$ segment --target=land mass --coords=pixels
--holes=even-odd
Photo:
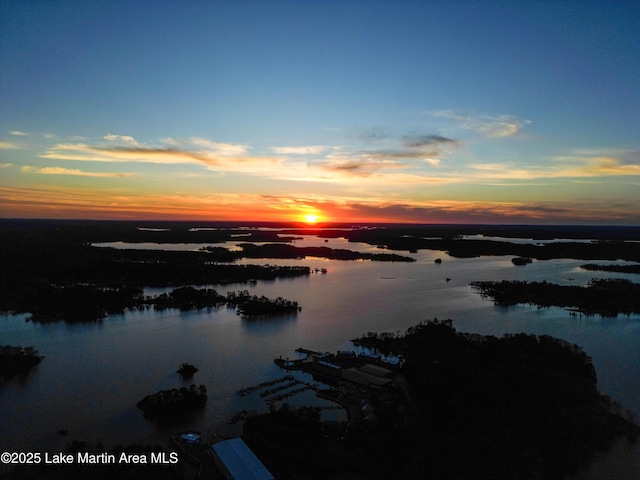
[[[628,273],[635,274],[640,273],[640,264],[628,265],[611,265],[589,264],[584,264],[579,267],[589,271],[604,271],[620,273]]]
[[[88,231],[86,222],[2,221],[0,227],[0,311],[15,313],[30,313],[34,321],[63,320],[69,322],[93,321],[150,303],[143,295],[143,287],[181,287],[195,285],[227,285],[310,275],[311,269],[305,266],[235,265],[234,261],[247,256],[254,258],[297,258],[310,255],[349,260],[358,259],[389,261],[414,261],[410,258],[392,254],[367,254],[327,248],[298,248],[286,245],[286,253],[276,243],[260,246],[245,243],[243,250],[236,252],[220,247],[211,247],[203,251],[176,251],[103,248],[92,246],[91,242],[113,240],[116,234],[139,241],[148,240],[166,232],[161,229],[140,229],[131,223],[109,222],[89,223],[95,230]],[[296,302],[237,296],[232,299],[242,315],[251,316],[295,311],[299,308]],[[179,298],[158,299],[158,308],[172,304],[182,309],[190,305],[212,306],[223,301],[217,297],[207,299],[203,305],[203,292],[198,296],[191,290],[191,299],[181,302]],[[190,233],[210,241],[228,237],[233,230],[205,230]],[[273,238],[274,232],[251,232],[256,238]]]
[[[247,290],[228,292],[226,296],[219,294],[213,289],[207,288],[197,289],[190,286],[176,288],[171,292],[162,294],[158,296],[145,299],[143,304],[153,304],[155,309],[162,310],[170,308],[177,308],[183,311],[196,310],[224,305],[236,307],[239,314],[248,317],[257,316],[276,315],[284,313],[294,313],[302,309],[297,302],[278,297],[274,299],[270,299],[264,296],[251,295]]]
[[[238,244],[242,249],[241,256],[248,258],[305,258],[309,256],[338,260],[366,260],[379,261],[402,262],[415,262],[414,258],[403,256],[397,254],[381,253],[374,254],[357,252],[345,249],[334,249],[326,247],[297,247],[289,245],[277,244],[256,245],[247,243]]]
[[[32,313],[26,320],[42,323],[62,321],[71,323],[99,321],[108,315],[123,313],[127,310],[145,309],[152,306],[155,310],[177,309],[184,312],[218,307],[224,305],[236,309],[239,315],[244,317],[271,316],[298,312],[302,309],[297,302],[279,297],[272,299],[262,296],[251,295],[248,290],[227,292],[226,296],[219,294],[216,290],[209,288],[198,289],[191,286],[178,287],[169,292],[153,296],[144,296],[142,288],[128,287],[103,287],[95,285],[69,285],[63,286],[40,284],[34,291],[38,294],[32,299],[28,299],[24,305],[16,304],[14,311],[28,311]]]
[[[32,347],[22,347],[18,346],[2,345],[0,348],[0,379],[9,379],[14,376],[28,373],[31,369],[42,361],[43,357]]]
[[[206,386],[192,384],[189,388],[183,387],[166,390],[162,390],[153,394],[147,395],[137,403],[136,407],[144,412],[145,417],[164,417],[180,415],[198,409],[203,408],[208,398]]]
[[[508,478],[513,480],[538,478],[563,479],[585,467],[596,453],[606,450],[611,443],[622,437],[634,443],[640,434],[635,418],[625,413],[609,398],[598,393],[595,370],[590,359],[578,346],[547,336],[519,334],[497,337],[458,333],[449,321],[434,320],[409,329],[406,334],[371,334],[358,340],[358,344],[403,358],[397,379],[375,390],[387,393],[370,395],[361,389],[375,415],[375,421],[350,422],[339,426],[320,422],[310,409],[297,410],[285,407],[271,413],[247,418],[242,436],[262,458],[277,478],[436,479],[479,479]],[[340,380],[335,388],[339,397],[341,391]]]
[[[420,323],[403,334],[371,332],[353,342],[372,351],[401,359],[399,366],[383,385],[372,387],[343,378],[332,382],[332,391],[338,401],[348,392],[360,392],[369,417],[342,423],[322,422],[319,408],[283,406],[268,413],[246,417],[242,437],[278,480],[363,479],[484,479],[506,478],[513,480],[547,479],[562,480],[581,471],[599,454],[616,442],[637,442],[640,435],[637,419],[597,390],[596,373],[590,358],[576,345],[548,336],[513,334],[498,337],[456,332],[450,320],[436,320]],[[88,465],[22,465],[5,474],[5,478],[112,478],[116,477],[180,479],[193,478],[195,469],[215,475],[211,455],[202,454],[192,468],[184,463],[134,466],[127,464]],[[198,401],[181,404],[181,398],[203,394],[201,387],[163,392],[146,397],[140,404],[153,415],[174,414],[174,403],[179,411],[199,407]],[[66,453],[91,452],[101,455],[105,452],[147,453],[164,451],[159,447],[117,446],[107,451],[104,447],[75,441],[66,449]],[[156,396],[160,399],[156,403],[173,405],[167,410],[149,405]],[[353,361],[353,353],[338,353],[348,363]],[[190,463],[191,455],[179,458]]]
[[[637,441],[638,428],[634,420],[608,398],[598,394],[595,373],[589,358],[577,347],[549,337],[511,335],[499,338],[457,333],[450,322],[432,322],[410,329],[405,335],[381,334],[359,339],[362,345],[403,356],[399,379],[372,399],[377,418],[376,422],[333,425],[320,423],[314,409],[283,409],[246,420],[245,439],[281,478],[466,478],[561,478],[580,469],[590,458],[620,436]],[[183,223],[141,222],[0,221],[0,311],[31,312],[36,320],[61,319],[76,321],[98,318],[157,301],[157,308],[199,309],[229,301],[229,296],[196,289],[191,285],[220,285],[310,275],[310,268],[231,264],[240,254],[220,246],[197,252],[121,250],[91,246],[96,242],[215,243],[230,241],[279,243],[265,248],[253,246],[245,250],[264,255],[318,255],[286,244],[302,233],[366,243],[386,249],[413,251],[424,248],[445,251],[452,256],[506,255],[539,259],[559,258],[640,260],[640,243],[625,241],[640,239],[639,227],[562,228],[455,226],[419,226],[339,227],[323,230],[282,229],[277,232],[258,230],[258,225],[247,231],[236,225],[190,225]],[[463,237],[480,233],[487,236],[538,238],[591,239],[595,242],[564,241],[541,246]],[[142,287],[178,287],[162,300],[144,298]],[[630,296],[628,284],[619,282],[625,309]],[[324,255],[347,255],[348,250],[325,249]],[[368,260],[390,260],[401,256],[385,253]],[[275,304],[294,306],[292,301],[275,299]],[[337,389],[326,394],[337,400],[341,392]],[[608,289],[589,293],[607,297]],[[548,295],[565,295],[559,290]]]
[[[492,298],[497,305],[510,306],[518,304],[528,304],[543,307],[567,307],[585,314],[597,314],[603,316],[616,316],[620,314],[631,314],[640,313],[640,284],[633,283],[625,279],[602,279],[590,281],[586,287],[559,285],[547,282],[505,281],[487,281],[473,282],[472,284],[484,296]]]
[[[411,262],[413,258],[393,253],[363,253],[325,247],[297,247],[286,244],[302,233],[314,234],[322,238],[345,237],[351,242],[364,242],[385,249],[415,251],[425,248],[446,251],[450,256],[467,257],[486,255],[514,255],[520,258],[537,258],[623,259],[640,261],[640,243],[626,240],[640,237],[640,229],[632,227],[555,227],[417,226],[338,227],[323,229],[300,229],[260,230],[257,225],[249,228],[228,224],[195,227],[179,222],[147,222],[142,226],[137,222],[40,221],[1,220],[0,228],[0,311],[16,313],[30,312],[34,320],[93,321],[144,304],[143,287],[180,287],[196,285],[221,285],[309,275],[312,269],[304,266],[240,265],[232,263],[241,258],[301,258],[312,256],[344,260],[396,261]],[[239,251],[212,245],[200,251],[176,251],[100,248],[91,244],[112,241],[147,242],[191,242],[214,243],[242,239]],[[557,237],[578,239],[591,238],[591,243],[570,241],[546,244],[519,244],[503,241],[462,238],[475,232],[485,235],[524,236],[539,238]],[[274,300],[238,306],[247,316],[277,310]],[[247,240],[275,242],[256,246]],[[177,308],[189,308],[187,301]],[[624,267],[614,271],[634,271]],[[208,300],[207,307],[218,300]]]

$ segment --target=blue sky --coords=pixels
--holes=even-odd
[[[391,221],[431,223],[640,223],[640,2],[536,1],[522,2],[206,1],[9,1],[0,2],[0,216],[68,218],[171,218],[261,220],[298,220],[312,214],[325,221]]]

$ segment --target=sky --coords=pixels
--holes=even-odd
[[[344,1],[66,0],[0,1],[0,217],[153,220],[541,224],[640,224],[640,1]]]

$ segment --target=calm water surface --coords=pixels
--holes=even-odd
[[[607,319],[572,315],[560,308],[539,309],[527,306],[497,307],[474,291],[469,282],[481,280],[546,280],[564,284],[583,285],[592,278],[624,277],[638,283],[640,276],[581,271],[578,260],[536,261],[522,268],[511,265],[510,257],[487,257],[472,259],[454,259],[441,252],[425,251],[410,255],[419,260],[415,263],[393,263],[354,261],[331,261],[315,258],[300,260],[244,260],[238,263],[302,265],[329,270],[327,274],[315,273],[307,277],[246,285],[210,286],[222,293],[245,288],[256,294],[297,300],[303,308],[298,314],[266,320],[245,320],[226,307],[197,312],[141,310],[107,318],[100,323],[81,325],[26,323],[23,316],[0,317],[0,343],[35,347],[47,358],[25,378],[11,380],[0,392],[0,450],[57,451],[73,439],[114,444],[162,442],[170,433],[189,428],[237,435],[239,427],[226,425],[227,420],[242,409],[266,410],[266,405],[256,393],[242,398],[235,393],[238,389],[284,376],[272,361],[279,356],[295,358],[298,346],[324,352],[352,348],[348,341],[369,331],[404,331],[422,320],[451,318],[459,331],[499,335],[512,331],[554,335],[579,345],[594,359],[601,391],[612,396],[630,410],[640,415],[640,315]],[[210,393],[207,408],[178,423],[161,423],[145,419],[135,404],[147,394],[192,383],[182,381],[175,371],[181,362],[193,363],[200,368],[192,382],[207,384]],[[365,244],[351,244],[342,239],[322,240],[311,236],[293,243],[298,246],[324,246],[374,252],[381,251]],[[290,403],[329,405],[309,392],[284,400]],[[342,411],[326,410],[327,418],[342,418]],[[197,249],[203,245],[180,244],[182,249]],[[70,435],[64,438],[55,432],[66,428]],[[442,258],[442,264],[434,264],[435,258]]]

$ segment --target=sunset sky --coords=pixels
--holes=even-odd
[[[0,1],[0,217],[302,221],[309,214],[324,222],[640,224],[640,3],[636,1],[274,1],[55,1]]]

